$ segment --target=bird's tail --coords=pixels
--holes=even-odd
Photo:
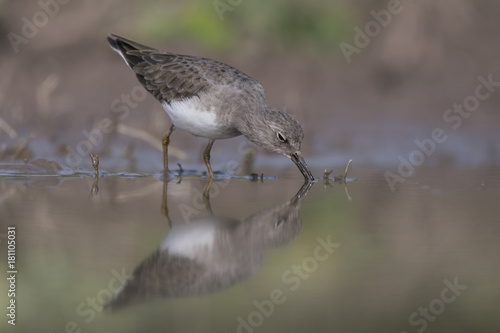
[[[139,63],[144,61],[138,52],[133,52],[139,50],[154,50],[154,48],[137,43],[133,41],[117,35],[109,34],[107,38],[110,45],[125,61],[129,67],[133,68]]]

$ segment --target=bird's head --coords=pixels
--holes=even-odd
[[[315,180],[300,153],[301,143],[304,137],[304,133],[302,127],[299,122],[286,113],[274,110],[268,110],[260,120],[257,127],[253,126],[253,130],[248,133],[244,133],[249,140],[265,149],[265,150],[286,156],[292,160],[297,166],[307,181]]]

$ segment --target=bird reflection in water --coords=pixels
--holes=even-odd
[[[130,305],[158,298],[181,297],[200,295],[216,292],[227,288],[257,273],[261,267],[264,256],[268,248],[284,245],[294,239],[299,233],[301,226],[299,212],[302,199],[306,196],[312,184],[306,182],[290,200],[276,207],[258,212],[241,221],[229,218],[219,217],[212,213],[210,206],[209,190],[210,182],[205,191],[205,203],[209,216],[192,220],[186,223],[171,223],[168,217],[168,210],[166,204],[166,183],[164,188],[163,211],[169,221],[171,229],[158,250],[142,262],[134,271],[132,276],[105,306],[105,309],[113,311]]]

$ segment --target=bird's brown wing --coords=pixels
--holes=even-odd
[[[175,100],[191,98],[208,89],[210,85],[208,81],[202,76],[193,59],[188,56],[184,56],[148,50],[138,50],[134,51],[128,51],[128,55],[139,57],[144,61],[138,63],[132,68],[140,82],[151,94],[161,102],[165,102],[169,103]]]
[[[175,100],[191,98],[209,90],[212,85],[229,85],[238,86],[244,84],[250,84],[263,91],[260,83],[247,75],[228,65],[210,59],[158,51],[152,48],[115,35],[109,35],[108,40],[113,49],[119,53],[133,70],[141,84],[156,98],[161,102],[170,103]]]

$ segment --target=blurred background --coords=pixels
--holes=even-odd
[[[402,1],[393,15],[387,2],[378,0],[364,1],[244,1],[213,0],[169,1],[92,0],[63,2],[47,1],[0,1],[0,161],[18,161],[42,157],[73,168],[92,169],[87,151],[100,154],[102,168],[109,171],[157,171],[161,169],[160,139],[171,123],[160,104],[150,96],[145,97],[133,74],[107,44],[106,35],[111,32],[163,50],[208,57],[228,63],[260,81],[264,85],[270,105],[292,114],[303,124],[306,134],[302,151],[314,171],[345,164],[348,158],[365,165],[398,166],[400,155],[406,158],[416,147],[413,140],[430,138],[433,128],[444,128],[449,138],[424,163],[429,166],[475,167],[500,164],[499,124],[500,93],[495,91],[455,131],[443,119],[445,111],[474,93],[480,75],[500,82],[499,3],[491,1],[445,0]],[[180,150],[175,155],[182,164],[201,166],[200,153],[207,141],[178,131],[172,137],[172,146]],[[237,148],[245,138],[217,141],[213,151],[213,166],[222,170],[228,158],[242,158]],[[287,160],[260,152],[255,160],[259,163],[290,166]],[[385,26],[373,24],[383,11],[390,14]],[[112,122],[106,133],[95,134],[103,120]],[[364,38],[358,34],[368,27],[372,29]],[[354,51],[347,54],[340,46]]]
[[[289,244],[267,251],[259,272],[231,288],[201,297],[157,300],[111,314],[95,311],[95,321],[75,312],[83,301],[105,292],[114,270],[130,272],[158,249],[170,229],[162,213],[167,202],[173,223],[184,223],[183,215],[195,207],[206,186],[204,177],[172,178],[168,191],[159,177],[98,177],[99,183],[88,177],[16,177],[0,170],[0,247],[4,248],[7,224],[17,226],[19,283],[18,331],[62,332],[69,321],[76,321],[83,332],[134,332],[155,327],[174,332],[236,332],[239,317],[254,312],[253,300],[265,300],[274,288],[287,288],[280,276],[312,254],[319,238],[330,237],[342,245],[297,292],[286,294],[288,300],[255,332],[300,331],[383,332],[415,332],[421,326],[409,325],[409,316],[439,297],[446,278],[469,288],[430,325],[427,332],[499,332],[498,310],[500,271],[498,267],[499,242],[500,90],[500,1],[442,0],[394,1],[362,0],[210,0],[168,1],[94,0],[78,1],[56,0],[26,1],[0,0],[0,169],[19,170],[28,159],[44,173],[93,172],[88,152],[100,154],[100,171],[154,173],[162,171],[161,138],[171,123],[160,104],[142,89],[131,71],[108,45],[106,35],[113,32],[158,49],[213,58],[228,63],[263,83],[270,105],[294,115],[306,130],[302,152],[315,176],[321,176],[326,168],[341,174],[348,159],[353,159],[348,183],[315,184],[303,203],[301,230]],[[214,182],[211,194],[213,213],[243,221],[252,214],[281,205],[294,196],[301,184],[301,175],[288,159],[258,150],[253,171],[279,177],[262,183],[239,178]],[[429,142],[435,129],[441,127],[448,138],[423,159],[423,165],[393,191],[384,175],[420,151],[414,140]],[[200,158],[207,141],[177,130],[171,140],[172,163],[199,170],[206,170]],[[246,138],[216,141],[212,154],[213,169],[224,171],[228,163],[245,159]],[[494,82],[480,91],[491,94],[463,117],[448,110],[473,99],[479,84],[490,79]],[[8,290],[6,279],[0,279],[0,290]],[[7,259],[1,255],[0,267]]]

